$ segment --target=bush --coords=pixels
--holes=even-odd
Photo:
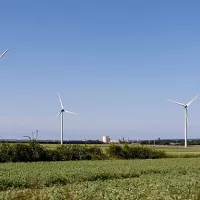
[[[48,160],[47,157],[45,148],[34,141],[31,141],[27,144],[18,143],[16,144],[12,144],[12,145],[4,143],[0,145],[0,162],[11,162],[9,161],[16,162],[28,162],[39,161],[43,161]]]
[[[102,149],[96,146],[78,145],[63,145],[58,147],[54,150],[44,148],[43,146],[39,144],[35,141],[31,141],[27,144],[20,143],[11,145],[6,143],[0,144],[0,162],[24,162],[47,161],[59,161],[82,160],[99,160],[111,158],[128,159],[132,159],[136,158],[141,159],[149,159],[162,158],[166,157],[165,152],[151,149],[142,146],[126,145],[123,146],[111,144],[106,150],[106,154],[103,153]]]
[[[12,147],[13,154],[12,161],[17,162],[26,162],[41,161],[45,161],[46,159],[46,152],[43,146],[39,145],[36,141],[31,141],[27,144],[23,144],[19,143],[17,144],[13,144]]]
[[[166,157],[166,153],[163,151],[154,150],[143,146],[127,145],[122,146],[116,145],[112,144],[114,145],[110,145],[108,149],[106,149],[106,152],[109,157],[117,158],[128,159],[135,159],[133,158],[142,159],[149,159],[162,158]]]
[[[104,159],[104,157],[105,157],[102,151],[99,147],[93,146],[95,147],[90,147],[78,145],[62,145],[62,146],[57,148],[56,150],[60,156],[61,160],[66,160],[64,161],[73,160],[94,160],[99,159],[97,160]]]
[[[83,147],[79,145],[62,145],[62,146],[57,148],[56,150],[60,156],[61,160],[66,160],[64,161],[73,160],[87,160],[87,156],[86,149]]]
[[[92,160],[99,160],[106,159],[106,157],[101,148],[100,148],[96,146],[90,146],[92,147],[87,147],[87,152],[89,156],[90,156]]]
[[[0,145],[0,162],[7,162],[12,161],[13,154],[13,150],[11,145],[9,144],[4,143]]]
[[[124,153],[122,147],[118,145],[112,144],[106,149],[107,156],[108,155],[110,157],[120,158],[124,158]]]
[[[30,161],[28,162],[32,161],[32,156],[31,147],[30,149],[29,145],[25,144],[19,144],[21,143],[13,145],[12,144],[12,149],[13,155],[11,160],[14,162],[26,162]]]
[[[56,150],[46,149],[45,154],[46,152],[46,157],[45,161],[61,161],[62,160],[60,155],[58,151]]]

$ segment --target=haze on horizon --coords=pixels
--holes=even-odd
[[[81,114],[80,116],[65,115],[64,139],[102,139],[102,135],[108,135],[114,139],[122,138],[139,139],[171,138],[184,138],[184,108],[168,103],[165,98],[185,103],[200,93],[199,81],[200,61],[200,28],[199,23],[200,15],[199,10],[200,2],[196,0],[191,2],[184,0],[170,1],[121,1],[117,0],[105,1],[70,1],[50,2],[46,0],[28,2],[24,0],[20,0],[16,2],[3,1],[0,8],[1,26],[0,53],[10,47],[9,51],[0,61],[0,89],[1,93],[0,104],[0,138],[23,138],[23,134],[29,135],[39,129],[39,139],[60,139],[60,120],[52,122],[60,107],[57,93],[60,93],[65,108]],[[188,111],[190,124],[188,132],[188,138],[200,138],[200,97],[190,107]]]

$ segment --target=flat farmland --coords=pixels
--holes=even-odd
[[[185,155],[188,156],[199,156],[200,158],[200,146],[198,145],[192,145],[187,147],[186,149],[182,146],[174,146],[160,145],[152,146],[150,145],[147,147],[159,150],[163,150],[164,151],[170,156],[170,155],[173,156],[180,156],[180,157]]]
[[[89,199],[93,200],[110,199],[179,199],[200,199],[200,158],[166,158],[168,159],[148,160],[116,160],[94,161],[80,161],[58,162],[46,162],[24,163],[4,163],[0,164],[0,190],[1,188],[0,199],[6,199],[10,200],[15,199],[40,199],[44,200],[57,199],[70,199],[74,200],[79,199]]]

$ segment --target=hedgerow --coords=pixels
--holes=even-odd
[[[162,158],[166,157],[165,152],[151,149],[142,146],[126,145],[122,146],[118,145],[110,145],[104,153],[101,148],[96,146],[78,145],[62,145],[53,150],[52,149],[48,149],[39,144],[35,141],[31,141],[27,144],[20,143],[16,144],[8,144],[4,143],[0,144],[0,162],[25,162],[48,161],[59,161],[82,160],[100,160],[112,158],[127,159],[132,159],[136,158],[143,159],[149,159]]]
[[[143,146],[133,145],[127,145],[121,146],[113,144],[106,149],[106,151],[108,156],[110,157],[124,159],[154,159],[163,158],[167,157],[166,153],[163,151],[151,149],[147,147]]]

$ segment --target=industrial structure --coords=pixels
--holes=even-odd
[[[108,136],[103,136],[103,143],[107,144],[110,143],[110,137]]]

